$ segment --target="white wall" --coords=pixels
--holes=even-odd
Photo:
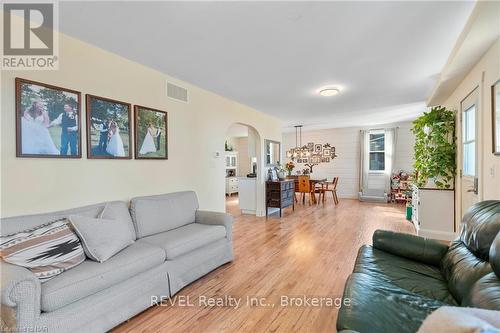
[[[478,163],[479,193],[479,200],[500,199],[500,156],[493,155],[492,150],[492,130],[491,87],[500,77],[500,38],[496,42],[474,67],[456,89],[448,98],[444,104],[447,108],[459,111],[461,101],[472,91],[477,87],[479,91],[480,98],[478,112],[479,121],[478,136],[479,159]],[[456,207],[456,225],[458,226],[461,216],[461,188],[459,179],[458,177],[456,184],[455,209]],[[460,143],[462,139],[460,116],[457,116],[457,144],[458,148],[457,157],[457,161],[461,161],[462,149]],[[462,166],[458,163],[458,170]],[[484,73],[484,82],[482,78]]]
[[[3,71],[1,81],[1,217],[62,209],[109,200],[127,200],[135,196],[146,195],[193,189],[198,193],[201,208],[224,211],[224,158],[214,158],[214,152],[218,151],[224,156],[224,143],[227,130],[232,123],[242,123],[251,125],[259,132],[261,146],[257,148],[258,153],[263,152],[264,138],[276,140],[281,139],[281,122],[275,118],[187,83],[176,80],[157,71],[67,36],[60,34],[60,69],[56,71]],[[82,113],[85,109],[85,93],[106,97],[168,111],[169,159],[165,161],[137,160],[86,160],[85,129],[82,136],[82,159],[40,159],[15,157],[15,76],[64,87],[82,92]],[[165,82],[167,78],[189,89],[190,103],[186,104],[169,99],[165,94]],[[258,194],[259,208],[263,212],[264,192],[263,182],[265,171],[262,158],[259,170],[262,175]]]
[[[321,163],[313,168],[313,177],[321,178],[325,177],[330,180],[335,176],[339,176],[339,181],[338,190],[339,196],[349,198],[357,198],[359,190],[360,158],[360,127],[351,127],[347,128],[340,128],[310,131],[303,131],[302,136],[302,145],[307,144],[309,142],[321,143],[323,144],[327,142],[336,147],[338,157],[329,163]],[[395,170],[402,169],[412,172],[414,135],[410,132],[411,122],[403,122],[405,123],[383,125],[375,126],[378,128],[399,126],[396,150]],[[283,133],[283,153],[286,157],[286,151],[295,146],[295,133]],[[370,188],[385,188],[384,178],[383,175],[371,175],[369,179],[369,184]],[[296,164],[296,169],[293,171],[304,169],[304,164]],[[289,160],[284,158],[285,164]]]

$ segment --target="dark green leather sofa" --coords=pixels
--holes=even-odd
[[[449,246],[437,241],[407,234],[378,230],[373,234],[373,246],[364,246],[359,249],[353,273],[349,277],[346,283],[343,297],[351,300],[350,306],[341,306],[337,321],[337,331],[352,331],[364,333],[416,332],[424,319],[432,312],[442,306],[461,306],[500,310],[500,201],[483,201],[472,206],[462,219],[460,237]]]

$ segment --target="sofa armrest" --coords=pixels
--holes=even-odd
[[[196,210],[196,223],[204,224],[217,225],[221,225],[225,227],[226,231],[226,236],[228,240],[232,241],[232,226],[234,219],[232,215],[225,213],[208,211],[200,210]]]
[[[14,308],[16,313],[17,328],[22,329],[33,328],[36,321],[40,315],[41,293],[41,284],[39,279],[28,269],[20,266],[13,265],[2,260],[0,261],[1,281],[1,301],[2,305]]]
[[[448,250],[448,245],[436,240],[413,235],[382,230],[375,230],[373,237],[373,247],[380,250],[399,256],[435,266],[439,266],[443,257]]]

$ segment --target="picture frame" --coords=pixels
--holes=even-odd
[[[297,159],[297,163],[302,163],[302,159]]]
[[[314,142],[309,142],[307,145],[308,150],[311,152],[315,151],[314,150]]]
[[[104,97],[88,94],[86,94],[86,111],[87,159],[132,159],[132,133],[131,104]]]
[[[320,154],[322,151],[322,144],[315,144],[314,148],[314,152],[318,154]]]
[[[322,157],[321,162],[324,163],[329,163],[330,161],[330,157]]]
[[[303,164],[309,163],[309,158],[303,158],[302,161]]]
[[[491,87],[492,109],[492,151],[495,156],[500,156],[500,78]]]
[[[324,148],[323,151],[323,157],[330,157],[331,155],[331,149],[329,148]]]
[[[134,105],[134,158],[139,159],[168,160],[168,113],[165,111],[138,105]]]
[[[16,157],[25,158],[81,158],[81,113],[81,93],[78,91],[41,82],[15,77],[16,117]]]
[[[321,163],[321,156],[315,156],[311,158],[310,159],[310,163]]]

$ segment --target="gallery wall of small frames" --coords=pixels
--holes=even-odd
[[[47,158],[81,158],[82,127],[81,122],[82,117],[81,92],[48,84],[24,79],[15,78],[16,94],[16,157]],[[86,94],[86,136],[87,158],[92,159],[131,159],[133,150],[135,159],[154,159],[163,160],[168,159],[168,125],[167,112],[134,104],[133,113],[131,104],[104,97]]]
[[[333,161],[337,156],[335,147],[328,143],[323,144],[319,143],[309,142],[308,144],[303,146],[290,149],[287,153],[287,157],[291,160],[297,163],[308,164],[312,164],[329,163]]]

